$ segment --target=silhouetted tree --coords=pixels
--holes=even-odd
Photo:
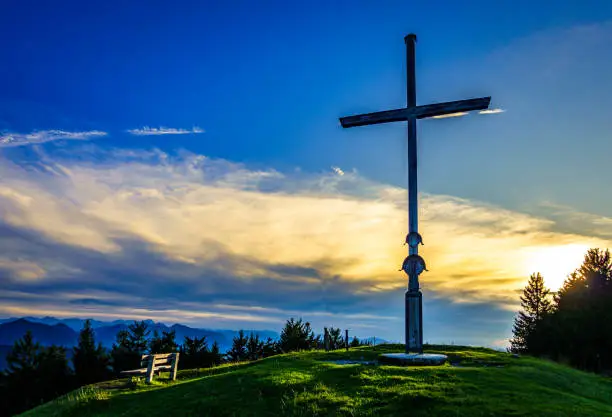
[[[361,343],[359,339],[355,336],[354,336],[350,343],[350,346],[353,347],[357,347],[361,345]]]
[[[555,298],[556,303],[559,309],[568,310],[583,309],[594,304],[598,304],[602,301],[606,301],[611,295],[612,269],[612,261],[609,250],[604,251],[597,249],[589,249],[586,254],[582,265],[573,273],[566,280]]]
[[[135,369],[139,368],[142,355],[146,353],[149,345],[148,336],[150,331],[146,322],[145,321],[135,322],[129,325],[127,330],[120,330],[116,336],[116,341],[113,345],[111,352],[112,364],[113,370],[117,373],[123,370]]]
[[[267,357],[275,355],[279,353],[278,343],[275,341],[270,337],[269,336],[263,344],[263,357]]]
[[[29,374],[34,374],[38,368],[39,364],[40,355],[42,347],[38,342],[34,342],[31,331],[28,330],[22,338],[15,341],[11,350],[7,356],[7,371],[8,375],[14,375],[19,374],[26,376]]]
[[[329,343],[330,349],[333,350],[339,349],[344,347],[344,341],[342,335],[342,330],[339,328],[330,327],[328,331],[329,335],[330,342]]]
[[[535,339],[536,332],[536,328],[542,321],[547,314],[551,311],[552,307],[550,299],[550,291],[545,287],[543,279],[539,272],[531,275],[527,285],[524,289],[521,298],[521,305],[522,309],[518,314],[515,320],[513,328],[513,337],[511,340],[511,351],[518,353],[540,353],[541,347],[539,341]]]
[[[128,333],[127,338],[129,346],[132,351],[136,352],[141,355],[147,352],[147,349],[149,345],[148,338],[150,331],[146,322],[142,321],[138,322],[136,321],[128,326]]]
[[[264,357],[264,341],[260,340],[259,335],[255,334],[251,332],[248,338],[246,346],[246,358],[249,360],[256,360]]]
[[[563,285],[555,296],[552,305],[548,301],[548,294],[539,275],[532,277],[521,298],[523,310],[515,320],[514,336],[511,342],[511,351],[547,356],[583,369],[599,371],[612,369],[612,282],[612,257],[608,250],[588,249],[583,262],[577,270],[568,276]]]
[[[215,341],[214,341],[211,347],[210,351],[211,357],[211,361],[212,365],[218,365],[222,363],[223,361],[223,355],[220,351],[220,349],[219,344]]]
[[[238,361],[242,361],[247,359],[247,347],[248,339],[245,335],[243,330],[240,330],[237,336],[234,336],[231,349],[226,354],[229,360],[234,362]]]
[[[550,344],[549,352],[555,359],[567,361],[574,366],[585,369],[599,371],[612,368],[612,311],[610,307],[612,303],[612,259],[609,250],[589,249],[581,266],[567,278],[555,298],[556,309],[547,326],[554,330],[549,336]]]
[[[178,346],[175,340],[176,334],[175,330],[167,331],[162,331],[161,337],[156,329],[153,334],[153,335],[149,341],[149,353],[153,354],[166,353],[172,353],[177,351]]]
[[[72,361],[77,383],[81,386],[108,379],[110,375],[110,359],[100,343],[96,345],[94,330],[91,325],[91,320],[86,320],[79,334],[78,345],[73,348],[73,354]]]
[[[314,333],[310,327],[310,323],[301,321],[302,319],[295,320],[291,317],[286,323],[280,334],[279,347],[282,352],[287,352],[313,349],[318,346],[320,337],[315,337]]]
[[[163,353],[170,353],[178,351],[178,345],[176,342],[176,330],[172,330],[168,331],[162,331],[162,348],[164,349]]]
[[[33,340],[32,334],[28,331],[23,337],[15,342],[7,357],[6,382],[6,395],[10,396],[9,410],[5,410],[10,414],[19,413],[65,393],[74,387],[74,380],[67,361],[65,348],[56,346],[43,347]]]
[[[52,345],[42,349],[39,361],[40,382],[41,386],[46,387],[45,391],[45,395],[48,399],[57,397],[68,391],[74,387],[74,378],[73,373],[69,367],[66,355],[66,347]]]
[[[162,342],[161,338],[157,329],[153,330],[153,334],[149,340],[149,353],[154,354],[158,353],[162,353]]]
[[[126,330],[120,330],[116,335],[116,340],[111,349],[111,364],[114,372],[117,374],[123,370],[134,369],[140,365],[140,356],[132,350],[129,341],[129,332]]]
[[[185,336],[183,345],[181,347],[179,365],[182,369],[189,369],[209,367],[214,363],[212,354],[209,350],[205,335],[201,338],[195,337],[192,338]]]

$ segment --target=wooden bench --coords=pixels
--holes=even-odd
[[[142,355],[140,366],[143,368],[132,370],[122,371],[121,375],[146,375],[146,382],[151,383],[153,379],[153,375],[157,370],[158,376],[161,371],[170,371],[170,379],[175,381],[178,367],[179,353],[169,353],[167,354],[154,354]]]

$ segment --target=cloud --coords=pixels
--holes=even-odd
[[[461,117],[469,114],[467,113],[469,112],[456,112],[458,113],[453,113],[441,115],[433,116],[431,118],[439,119],[446,118]]]
[[[12,147],[36,144],[60,140],[87,140],[93,138],[106,136],[108,133],[101,131],[86,131],[74,132],[59,130],[43,130],[39,131],[35,131],[27,134],[17,133],[5,133],[0,136],[0,147]]]
[[[242,321],[276,326],[290,316],[304,316],[321,325],[342,323],[365,332],[384,321],[392,327],[384,331],[401,334],[402,296],[407,280],[398,270],[405,255],[406,190],[368,180],[354,172],[345,175],[296,173],[286,174],[272,169],[256,171],[240,164],[184,152],[170,155],[159,151],[97,151],[90,147],[77,161],[58,153],[40,158],[45,169],[34,170],[5,158],[0,161],[0,314],[13,315],[28,310],[30,314],[63,314],[135,318],[147,316],[159,320],[234,327]],[[421,230],[426,245],[421,250],[430,270],[421,276],[430,321],[435,319],[430,308],[453,309],[458,315],[464,306],[478,305],[510,320],[518,304],[517,292],[526,282],[534,255],[555,245],[607,245],[605,239],[556,230],[556,221],[452,196],[421,194]],[[442,329],[443,315],[435,321]],[[106,303],[116,303],[110,313]]]
[[[488,109],[480,111],[479,110],[479,114],[497,114],[505,112],[506,111],[500,108],[495,108],[493,109]]]
[[[193,127],[192,129],[172,128],[163,127],[155,128],[145,126],[139,129],[131,129],[126,131],[133,135],[139,136],[156,135],[171,135],[194,134],[199,134],[204,133],[204,130],[198,127]]]
[[[341,176],[345,175],[344,171],[340,168],[336,166],[332,166],[332,169],[337,175]]]
[[[433,116],[430,118],[439,119],[448,118],[461,117],[465,116],[469,114],[469,112],[457,112],[455,113],[445,114],[441,115]],[[494,108],[496,109],[488,109],[479,111],[478,114],[496,114],[505,112],[505,110],[498,108]]]

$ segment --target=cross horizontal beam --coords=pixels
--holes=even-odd
[[[490,103],[491,97],[482,97],[473,99],[453,101],[412,107],[364,114],[340,118],[341,126],[346,128],[400,121],[405,121],[411,118],[421,119],[455,113],[487,109]]]

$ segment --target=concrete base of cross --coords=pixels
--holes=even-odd
[[[388,354],[381,354],[379,357],[379,362],[392,365],[407,366],[434,366],[443,365],[447,359],[447,355],[439,354],[397,353],[390,353]]]

